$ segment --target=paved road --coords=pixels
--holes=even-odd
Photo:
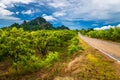
[[[98,49],[100,51],[104,54],[115,60],[120,63],[120,43],[119,43],[108,41],[101,40],[93,38],[86,37],[82,35],[79,33],[78,34],[80,37],[82,39],[87,43],[94,48]]]

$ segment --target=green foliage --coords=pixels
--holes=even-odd
[[[60,57],[58,52],[53,52],[55,53],[51,52],[47,55],[46,56],[45,61],[44,59],[41,63],[41,66],[44,67],[48,68],[56,62],[60,60]]]
[[[77,37],[73,37],[75,38],[71,39],[71,43],[75,45],[78,45],[79,41],[79,39]]]
[[[86,33],[91,32],[89,31],[93,31],[94,30],[90,28],[90,29],[85,30],[87,29],[81,29],[80,32],[81,34],[86,35]]]
[[[70,40],[70,45],[68,46],[68,50],[70,54],[71,54],[79,50],[83,50],[84,49],[80,46],[78,46],[79,41],[77,37],[75,37]]]
[[[15,69],[15,73],[21,74],[22,73],[28,72],[32,72],[37,70],[41,68],[40,59],[41,58],[34,56],[36,55],[32,55],[30,56],[20,56],[20,60],[16,62],[13,62],[13,64],[12,68]]]
[[[1,61],[5,60],[9,58],[11,61],[11,65],[12,65],[10,70],[13,70],[15,74],[16,73],[19,73],[32,72],[41,68],[46,67],[44,66],[48,67],[51,66],[54,62],[59,61],[60,57],[60,53],[59,52],[61,49],[61,47],[66,47],[66,49],[67,49],[69,42],[76,34],[76,31],[64,30],[47,30],[33,31],[31,32],[25,31],[21,28],[17,29],[19,28],[12,27],[14,28],[5,29],[5,30],[0,29],[0,61]],[[73,40],[75,45],[76,44],[79,42],[77,40]],[[41,56],[43,57],[40,57]]]
[[[120,28],[111,28],[107,30],[93,30],[86,32],[86,30],[81,30],[80,32],[84,35],[86,35],[90,37],[103,39],[108,40],[116,41],[120,41],[120,34],[119,36],[120,32]],[[84,33],[85,32],[87,33]]]
[[[70,45],[68,48],[69,53],[72,53],[79,50],[79,47],[75,45]]]
[[[48,63],[52,63],[58,61],[59,61],[59,56],[58,52],[53,52],[55,53],[51,52],[46,56],[45,62]]]

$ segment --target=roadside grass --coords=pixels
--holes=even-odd
[[[100,52],[98,50],[94,49],[89,46],[83,41],[80,39],[79,39],[81,43],[85,50],[83,51],[85,59],[84,62],[85,66],[83,68],[82,67],[80,72],[79,75],[79,79],[82,80],[120,80],[120,73],[118,73],[120,69],[118,66],[114,66],[117,65],[119,65],[120,65],[120,64],[117,64],[115,61],[104,55]]]

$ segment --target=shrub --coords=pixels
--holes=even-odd
[[[75,45],[73,45],[73,44],[69,46],[68,49],[69,53],[72,53],[79,50],[79,47]]]
[[[71,43],[75,45],[78,45],[79,41],[77,37],[73,37],[75,38],[71,39]]]
[[[75,52],[79,50],[83,50],[84,49],[80,46],[78,46],[79,40],[77,37],[75,37],[70,40],[70,45],[68,46],[68,50],[70,54]]]
[[[49,67],[56,62],[60,60],[59,55],[59,53],[57,52],[49,52],[47,56],[46,54],[46,58],[41,62],[41,66],[44,67]]]
[[[40,64],[40,58],[35,56],[36,55],[31,55],[30,57],[26,56],[20,56],[20,60],[16,62],[14,62],[12,68],[16,70],[16,73],[20,74],[23,73],[28,72],[32,72],[36,70],[40,69],[41,65]]]
[[[59,61],[59,56],[58,52],[52,52],[48,53],[48,55],[46,57],[45,62],[48,63],[53,63],[57,61]]]

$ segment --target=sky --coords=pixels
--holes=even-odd
[[[103,26],[109,26],[107,25],[114,26],[119,25],[120,23],[120,0],[0,0],[0,27],[7,26],[8,26],[16,22],[18,23],[22,23],[24,19],[25,20],[29,21],[35,18],[40,16],[44,18],[48,21],[52,23],[54,27],[55,26],[59,26],[63,24],[71,29],[79,29],[86,28],[84,29],[91,28],[99,28]]]

